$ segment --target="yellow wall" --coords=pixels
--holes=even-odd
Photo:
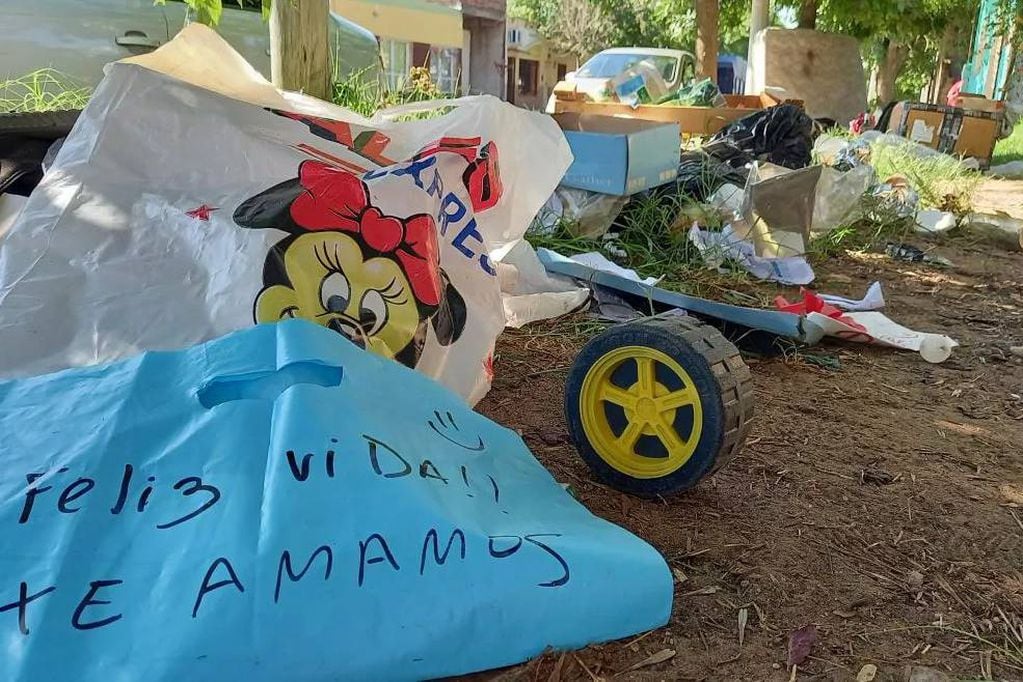
[[[529,50],[522,50],[509,48],[508,53],[509,59],[516,58],[516,68],[522,58],[539,61],[537,95],[527,95],[519,92],[516,84],[515,104],[526,108],[541,109],[545,107],[553,88],[558,81],[557,76],[557,67],[559,63],[566,65],[568,71],[575,71],[578,66],[578,60],[573,56],[565,54],[560,54],[548,49],[544,42],[531,46]],[[508,73],[508,78],[514,78],[513,82],[518,83],[518,74]]]
[[[427,5],[427,9],[417,8],[417,4],[426,4],[425,0],[419,3],[409,0],[405,2],[390,0],[383,2],[373,2],[369,0],[330,0],[331,10],[371,31],[379,37],[400,41],[424,43],[436,46],[462,48],[463,34],[461,12],[435,4]]]

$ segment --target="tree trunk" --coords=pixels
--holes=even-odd
[[[330,62],[328,32],[329,20],[329,0],[276,0],[271,5],[269,25],[271,49],[271,71],[273,84],[279,88],[301,92],[323,99],[329,99],[330,79]]]
[[[896,95],[896,82],[908,56],[908,47],[895,41],[885,39],[886,47],[884,56],[877,69],[877,97],[882,106],[893,100]]]
[[[949,90],[952,84],[950,77],[950,67],[951,53],[957,30],[956,26],[950,24],[944,31],[939,47],[936,68],[930,85],[929,102],[933,104],[944,104]]]
[[[798,28],[803,29],[816,29],[816,22],[818,6],[818,0],[802,0],[798,18]]]
[[[696,42],[696,68],[697,76],[701,78],[710,77],[713,82],[717,82],[718,36],[719,0],[696,0],[697,37]]]
[[[751,5],[749,35],[745,84],[744,94],[758,94],[763,88],[758,71],[759,64],[755,54],[755,38],[760,31],[768,27],[769,19],[769,0],[751,0]]]

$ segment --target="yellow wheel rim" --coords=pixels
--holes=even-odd
[[[676,472],[691,458],[699,442],[702,431],[703,412],[700,396],[692,379],[679,363],[661,351],[646,346],[622,346],[603,355],[587,370],[580,392],[580,410],[582,425],[588,441],[601,458],[619,472],[640,479],[660,478]]]

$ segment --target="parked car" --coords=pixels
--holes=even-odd
[[[0,23],[3,27],[3,39],[0,43],[0,81],[15,78],[49,66],[84,86],[96,86],[107,63],[154,50],[174,36],[189,21],[189,7],[180,0],[170,0],[164,5],[154,5],[153,0],[4,0],[0,5]],[[270,76],[269,29],[261,15],[258,2],[241,7],[225,0],[223,13],[217,30],[243,57],[266,77]],[[332,12],[329,33],[335,57],[334,73],[343,79],[354,73],[362,73],[368,79],[380,78],[381,65],[377,40],[372,32]]]
[[[632,47],[607,49],[593,56],[576,71],[568,73],[564,82],[573,84],[577,92],[592,100],[606,99],[610,81],[615,77],[639,62],[644,61],[654,66],[665,80],[669,91],[677,90],[681,86],[691,83],[695,78],[695,58],[693,54],[682,50]],[[746,63],[744,59],[731,55],[722,55],[718,62],[718,79],[722,93],[741,94],[744,89]],[[549,114],[554,112],[555,95],[551,94],[546,110]]]
[[[577,71],[568,73],[564,82],[570,82],[575,86],[576,92],[594,100],[605,99],[612,79],[637,63],[645,61],[651,64],[658,70],[670,89],[677,89],[680,85],[692,81],[695,71],[695,59],[692,54],[681,50],[633,47],[635,48],[611,48],[598,53],[585,62]],[[551,94],[547,107],[548,114],[554,112],[555,94]]]

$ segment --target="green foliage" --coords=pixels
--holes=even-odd
[[[918,99],[920,91],[930,79],[935,69],[941,42],[947,28],[968,27],[973,25],[980,0],[818,0],[817,29],[849,35],[860,40],[865,61],[870,68],[876,68],[884,63],[889,45],[897,45],[902,57],[895,65],[896,97]],[[779,0],[780,4],[792,8],[799,8],[804,0]],[[960,32],[960,40],[969,41],[969,30]],[[1011,3],[1016,0],[1000,0]]]
[[[223,10],[223,0],[183,0],[193,13],[197,22],[213,27],[218,26]],[[264,20],[268,19],[272,0],[234,0],[239,7],[260,4],[262,15]],[[154,5],[164,5],[167,0],[154,0]]]
[[[655,47],[692,50],[695,42],[696,24],[693,0],[509,0],[509,15],[526,21],[559,50],[585,57],[610,47],[621,46]],[[720,0],[720,44],[725,47],[745,39],[748,23],[749,0]]]
[[[920,197],[921,207],[948,210],[958,214],[968,212],[973,196],[983,177],[979,172],[965,167],[954,157],[942,153],[931,156],[920,156],[913,144],[873,145],[870,160],[881,180],[894,175],[904,176]]]
[[[1023,123],[1016,125],[1011,135],[1004,139],[1000,140],[996,143],[991,163],[993,165],[997,165],[1019,160],[1023,160]]]
[[[401,88],[394,90],[387,90],[361,72],[351,74],[344,78],[337,74],[333,80],[333,102],[366,117],[370,117],[380,110],[404,104],[449,98],[454,95],[441,91],[432,81],[428,69],[421,67],[415,67],[410,71],[410,75]],[[445,110],[434,110],[425,114],[415,114],[403,117],[399,120],[428,118],[442,115]]]
[[[25,113],[83,109],[91,94],[90,88],[79,86],[66,76],[52,69],[42,69],[18,78],[0,82],[0,112]]]
[[[939,38],[946,25],[953,21],[971,21],[975,14],[978,0],[820,0],[818,7],[817,29],[837,32],[863,39],[880,37],[910,41],[920,36]],[[782,4],[797,8],[801,4],[801,0],[783,0]]]

